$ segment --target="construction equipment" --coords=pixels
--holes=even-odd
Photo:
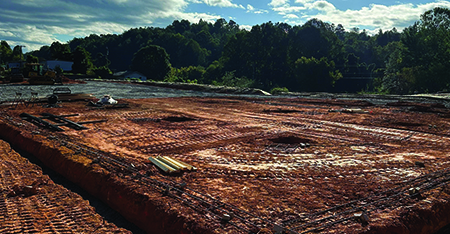
[[[5,76],[5,83],[11,83],[20,82],[24,81],[24,77],[22,73],[21,72],[20,68],[16,67],[14,67],[10,69],[10,73],[9,74]]]
[[[38,63],[28,63],[26,64],[25,65],[25,73],[28,72],[28,76],[29,80],[28,79],[29,84],[34,85],[51,85],[55,84],[57,79],[56,72],[50,69],[45,68],[44,66]]]

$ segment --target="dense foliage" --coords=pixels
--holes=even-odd
[[[169,56],[163,48],[159,46],[151,45],[142,48],[135,54],[132,60],[131,69],[142,73],[147,77],[151,77],[157,80],[163,80],[171,70],[171,66],[169,60]]]
[[[192,23],[186,20],[176,21],[165,28],[155,28],[151,27],[131,29],[119,35],[93,35],[83,38],[75,38],[66,44],[55,42],[50,46],[44,46],[39,50],[28,53],[27,56],[36,56],[40,61],[53,59],[74,61],[74,72],[86,73],[90,71],[102,77],[110,77],[113,71],[134,70],[146,75],[150,80],[176,81],[263,88],[267,90],[298,91],[356,92],[363,91],[407,94],[405,93],[446,91],[450,85],[450,76],[446,69],[450,64],[450,10],[445,8],[436,8],[424,13],[419,21],[399,33],[395,28],[389,31],[380,31],[374,35],[369,35],[367,31],[356,28],[347,30],[341,25],[334,25],[315,19],[310,20],[303,25],[292,26],[285,23],[275,23],[270,22],[253,26],[251,30],[240,29],[236,22],[219,19],[214,24],[201,20],[197,23]],[[22,59],[20,47],[12,48],[3,40],[0,45],[0,63]]]
[[[428,92],[433,92],[447,90],[450,85],[450,75],[447,70],[450,66],[450,9],[436,8],[433,10],[427,11],[421,16],[421,20],[413,25],[405,29],[401,38],[401,42],[390,55],[387,64],[385,75],[382,79],[382,88],[390,92],[395,93]]]

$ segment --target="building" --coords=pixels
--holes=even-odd
[[[52,60],[48,60],[43,63],[45,67],[47,67],[53,70],[58,66],[63,69],[63,71],[67,72],[68,71],[72,71],[72,68],[73,62],[68,61]]]
[[[23,67],[23,64],[26,62],[20,61],[16,62],[12,62],[8,63],[8,68],[10,69],[15,68],[19,69]]]
[[[72,71],[72,68],[73,62],[67,61],[53,60],[49,60],[39,64],[47,68],[54,70],[58,66],[63,69],[63,71],[67,72],[68,71]],[[8,68],[19,68],[17,69],[23,68],[26,63],[26,61],[19,61],[17,62],[12,62],[8,63]]]

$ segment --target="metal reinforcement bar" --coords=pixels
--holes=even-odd
[[[287,226],[289,226],[307,219],[309,221],[297,226],[291,228],[291,230],[297,231],[300,233],[316,232],[317,231],[333,225],[355,219],[354,215],[358,212],[363,212],[367,214],[378,209],[390,206],[395,206],[409,198],[416,198],[420,197],[420,193],[439,187],[446,185],[450,182],[450,169],[444,169],[407,181],[402,185],[373,196],[357,200],[341,205],[330,208],[313,214],[290,220],[284,223]],[[333,215],[326,215],[331,213],[332,211]],[[415,190],[411,190],[412,187]]]
[[[290,225],[294,223],[300,222],[305,219],[310,219],[311,217],[320,215],[342,209],[346,207],[354,207],[358,203],[363,202],[367,203],[369,199],[375,200],[378,198],[383,197],[385,198],[390,196],[386,194],[396,194],[400,191],[405,191],[405,187],[411,187],[411,184],[416,183],[422,183],[427,181],[432,178],[434,179],[438,177],[442,177],[442,173],[450,173],[450,169],[445,169],[443,170],[434,172],[424,175],[408,180],[402,182],[400,186],[386,190],[368,197],[363,198],[355,200],[317,212],[300,217],[287,220],[283,221],[283,224],[286,226]]]
[[[70,120],[66,119],[66,117],[78,116],[79,114],[58,115],[54,115],[49,113],[43,113],[42,112],[41,117],[34,116],[30,114],[26,113],[19,114],[21,118],[41,127],[42,127],[55,131],[63,131],[65,130],[59,127],[60,126],[66,126],[76,130],[82,130],[89,129],[81,124],[88,124],[105,122],[108,120],[98,120],[79,122],[78,123]],[[48,122],[43,119],[50,119],[53,123]]]
[[[58,122],[62,122],[62,125],[65,125],[72,128],[77,130],[81,130],[88,129],[88,128],[80,124],[67,119],[63,116],[59,116],[48,113],[42,113],[41,115],[50,119],[53,121]]]
[[[63,129],[42,119],[40,118],[27,113],[21,113],[19,116],[23,119],[28,121],[34,124],[51,130],[58,131],[64,131]]]
[[[434,172],[405,181],[396,187],[365,198],[358,199],[353,201],[311,214],[288,220],[279,224],[264,218],[259,217],[251,213],[190,188],[183,184],[178,183],[166,177],[153,178],[147,174],[142,174],[132,164],[115,159],[111,156],[87,146],[59,140],[61,144],[74,149],[84,151],[89,154],[95,156],[94,160],[100,160],[101,165],[108,165],[122,171],[126,170],[136,175],[137,181],[153,188],[165,195],[174,198],[200,212],[209,214],[215,219],[225,225],[226,224],[242,231],[251,232],[256,229],[271,228],[276,233],[307,233],[319,231],[337,224],[354,220],[356,212],[362,212],[367,214],[378,209],[389,206],[397,206],[401,203],[408,202],[407,199],[417,197],[420,192],[428,191],[437,187],[444,186],[450,182],[450,169],[446,169]],[[412,187],[416,189],[412,194],[409,189]]]
[[[226,203],[207,195],[171,180],[167,178],[162,178],[156,179],[140,173],[137,169],[131,166],[127,163],[121,162],[94,149],[88,149],[91,147],[60,140],[61,145],[80,151],[81,150],[96,157],[96,160],[101,160],[101,164],[106,163],[114,167],[118,167],[122,170],[127,170],[138,175],[140,183],[147,185],[156,189],[163,194],[176,199],[190,206],[195,209],[211,215],[216,218],[218,222],[226,223],[238,229],[249,232],[254,229],[267,228],[273,227],[278,225],[268,220],[259,217],[248,212]]]

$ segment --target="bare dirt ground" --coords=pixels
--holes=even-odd
[[[86,106],[85,102],[61,103],[59,108],[27,107],[23,105],[2,107],[1,124],[3,137],[35,154],[55,170],[77,183],[91,193],[99,197],[143,229],[153,233],[294,233],[314,232],[335,233],[431,233],[450,223],[448,182],[450,178],[448,145],[450,140],[450,111],[441,104],[405,102],[390,102],[386,105],[374,105],[368,101],[350,100],[288,98],[268,99],[241,97],[187,97],[183,98],[123,99],[118,101],[129,105],[125,108],[100,108]],[[76,122],[99,120],[108,120],[102,123],[86,124],[87,130],[74,130],[63,126],[63,132],[51,131],[22,120],[18,115],[24,112],[37,116],[46,113],[61,115],[80,114],[67,118]],[[170,156],[195,166],[199,170],[172,175],[165,174],[148,161],[149,156]]]
[[[22,157],[10,148],[9,144],[0,140],[0,188],[1,192],[0,201],[0,233],[128,233],[127,230],[118,228],[114,225],[105,221],[89,204],[78,195],[52,182],[49,177],[43,174],[41,169]]]

